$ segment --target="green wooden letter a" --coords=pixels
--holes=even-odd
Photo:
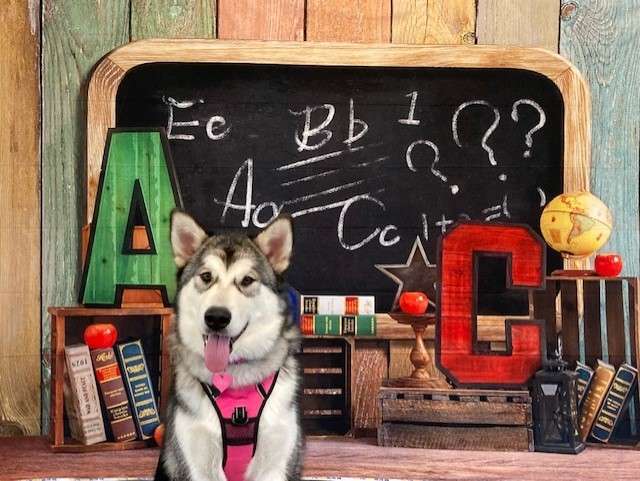
[[[145,288],[161,290],[165,306],[173,303],[176,290],[176,272],[170,240],[170,216],[172,209],[182,205],[165,134],[162,129],[133,130],[129,129],[111,129],[108,134],[91,229],[91,233],[80,292],[80,303],[87,305],[120,305],[124,288]],[[150,245],[148,249],[137,249],[132,247],[134,227],[144,227]]]

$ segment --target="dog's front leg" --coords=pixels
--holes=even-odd
[[[189,476],[189,481],[227,481],[222,466],[222,444],[219,423],[210,423],[206,424],[195,420],[191,415],[181,411],[176,414],[175,435],[179,445],[182,459]]]
[[[300,432],[295,413],[291,410],[284,413],[280,413],[278,417],[264,414],[261,420],[258,436],[258,443],[255,455],[247,471],[247,480],[252,481],[291,481],[299,479],[290,477],[297,474],[297,466],[292,467],[292,463],[296,463],[299,457],[295,450],[300,450]]]

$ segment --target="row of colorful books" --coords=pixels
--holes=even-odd
[[[578,361],[576,370],[578,377],[578,402],[580,413],[579,426],[581,438],[584,442],[588,439],[607,443],[610,439],[623,411],[632,395],[632,389],[637,381],[638,369],[624,362],[617,370],[610,364],[598,359],[596,369]]]
[[[371,296],[312,296],[304,295],[301,299],[301,309],[300,328],[303,335],[366,336],[376,336],[375,297]]]
[[[140,339],[116,344],[115,348],[91,349],[86,344],[73,344],[65,347],[65,360],[66,364],[64,394],[65,405],[72,437],[83,444],[88,445],[106,441],[108,431],[110,440],[122,442],[138,439],[145,440],[151,438],[160,421],[152,384]]]

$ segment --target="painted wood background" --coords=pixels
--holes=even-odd
[[[0,56],[2,67],[0,71],[0,167],[0,197],[4,211],[0,219],[0,395],[0,435],[14,432],[34,433],[48,430],[49,343],[50,335],[49,321],[44,313],[47,306],[74,304],[79,284],[79,236],[83,218],[86,90],[91,67],[112,48],[136,39],[155,37],[217,37],[231,39],[260,39],[461,44],[507,44],[537,46],[556,51],[573,61],[590,81],[593,99],[593,130],[592,190],[610,206],[618,223],[607,248],[624,254],[627,275],[639,275],[639,201],[638,194],[639,152],[640,0],[352,0],[27,0],[4,0],[0,9]],[[42,370],[42,404],[39,398],[39,365]],[[407,352],[401,340],[390,348]],[[373,349],[367,356],[380,355]]]

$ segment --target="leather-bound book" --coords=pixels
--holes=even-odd
[[[637,369],[629,364],[623,363],[619,368],[613,381],[609,389],[591,429],[591,437],[605,443],[609,441],[612,435],[621,413],[626,406],[630,397],[632,389],[635,385],[638,373]]]
[[[140,439],[144,440],[153,437],[154,432],[160,421],[152,384],[141,341],[136,340],[120,344],[115,347],[122,371],[124,383],[128,393]]]
[[[583,403],[579,422],[580,436],[582,441],[586,441],[598,413],[615,375],[615,368],[611,365],[599,359],[590,386]]]
[[[91,357],[94,369],[113,436],[115,441],[129,441],[137,438],[136,428],[116,357],[113,348],[91,349]]]
[[[75,439],[86,445],[95,444],[106,440],[106,436],[99,398],[90,355],[88,347],[82,343],[65,347],[64,397],[65,407],[67,413],[71,435]]]

